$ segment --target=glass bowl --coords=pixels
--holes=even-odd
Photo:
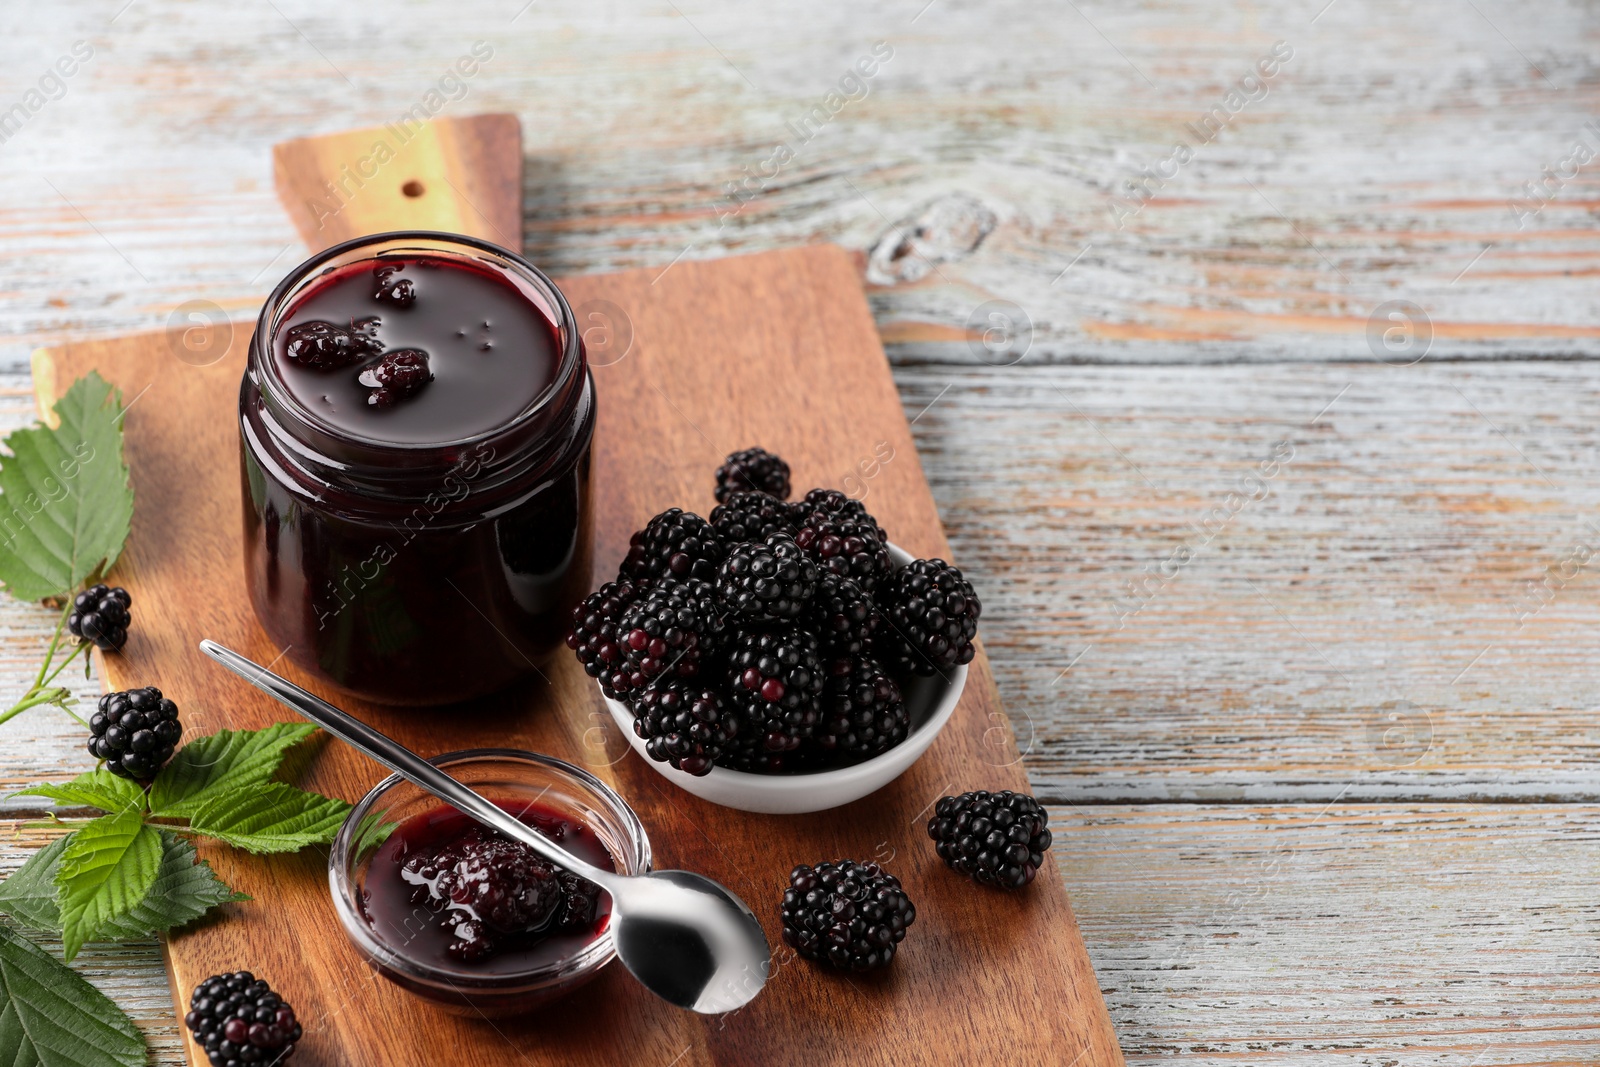
[[[377,784],[354,808],[336,836],[329,859],[329,879],[335,909],[350,940],[362,957],[383,977],[454,1014],[499,1017],[523,1013],[556,1000],[589,981],[616,956],[610,928],[571,955],[548,964],[515,971],[497,970],[491,974],[464,964],[442,966],[407,953],[405,944],[386,939],[363,914],[364,883],[373,857],[386,836],[379,829],[443,807],[443,802],[395,775]],[[429,761],[492,800],[536,802],[590,828],[611,857],[617,871],[632,875],[650,871],[652,855],[646,831],[627,803],[603,782],[576,766],[548,756],[510,749],[478,749],[439,755]]]

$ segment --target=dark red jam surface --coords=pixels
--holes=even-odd
[[[525,293],[500,272],[461,259],[385,258],[348,264],[318,279],[294,303],[275,334],[274,357],[286,387],[315,417],[332,428],[367,439],[398,444],[438,443],[469,438],[504,425],[532,404],[553,379],[561,350],[555,327]]]
[[[442,806],[404,821],[378,850],[370,863],[362,893],[362,912],[380,940],[407,958],[431,966],[455,969],[465,965],[484,975],[519,973],[568,959],[604,933],[610,916],[610,898],[595,886],[546,861],[525,846],[484,827],[450,807]],[[607,871],[616,869],[609,854],[590,828],[542,805],[502,800],[495,803],[582,859]]]

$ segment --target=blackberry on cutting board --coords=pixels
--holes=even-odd
[[[143,780],[151,779],[172,756],[182,733],[177,706],[154,687],[107,693],[100,698],[97,710],[88,721],[91,734],[87,748],[96,758],[105,760],[107,769],[121,777]]]
[[[893,669],[929,676],[970,662],[975,654],[973,643],[982,607],[974,591],[958,569],[939,559],[915,560],[894,573],[876,593],[885,620],[876,646],[880,655]]]
[[[876,864],[844,860],[794,868],[780,906],[783,939],[803,957],[842,969],[862,971],[888,966],[916,916],[915,908],[898,880]]]
[[[775,533],[761,543],[749,542],[734,545],[717,571],[716,584],[718,602],[731,618],[744,622],[784,621],[797,619],[808,611],[817,586],[818,568],[787,534]]]
[[[879,610],[869,594],[853,580],[825,573],[819,580],[816,593],[812,600],[810,619],[822,643],[824,655],[829,658],[856,656],[868,651],[881,622]]]
[[[91,641],[103,651],[119,651],[126,642],[128,628],[131,624],[131,597],[124,588],[97,584],[77,594],[67,621],[67,628],[72,635],[82,640]]]
[[[820,699],[827,679],[816,635],[799,627],[778,626],[739,633],[729,657],[732,701],[741,714],[740,733],[745,735],[743,748],[770,753],[793,752],[812,735],[820,712]]]
[[[635,580],[664,578],[713,580],[726,550],[704,518],[672,507],[652,518],[646,527],[633,535],[629,552],[622,564],[619,576]]]
[[[731,702],[719,688],[709,687],[699,682],[673,678],[657,683],[634,695],[628,704],[634,715],[634,731],[644,741],[650,757],[696,776],[706,775],[717,759],[729,751],[738,731],[737,714]]]
[[[1046,812],[1033,797],[1008,791],[998,792],[974,791],[940,799],[928,824],[928,833],[935,842],[938,854],[948,866],[982,884],[1008,889],[1019,889],[1032,881],[1043,862],[1043,854],[1053,841]]]
[[[664,579],[655,583],[624,609],[616,624],[623,657],[621,669],[613,677],[614,688],[624,693],[643,689],[659,677],[695,678],[718,656],[725,628],[711,583],[693,579],[682,581]]]
[[[814,732],[815,745],[835,762],[855,762],[882,754],[905,740],[909,732],[910,715],[900,687],[879,662],[869,657],[846,657],[835,661],[831,668],[824,693],[821,716]]]
[[[773,533],[794,534],[793,509],[790,505],[762,491],[733,492],[724,503],[713,509],[709,521],[716,535],[725,545],[732,546],[742,542],[763,542]]]
[[[790,492],[790,468],[782,458],[761,448],[750,448],[729,455],[717,470],[715,497],[719,503],[725,503],[733,494],[754,490],[764,492],[781,501],[787,499]]]
[[[209,977],[194,990],[185,1024],[214,1067],[235,1067],[282,1064],[291,1057],[303,1032],[292,1007],[271,990],[270,985],[247,971]]]
[[[566,638],[567,647],[573,651],[589,676],[597,679],[606,696],[615,699],[623,692],[617,688],[620,680],[626,689],[626,679],[617,677],[623,666],[623,651],[618,626],[622,612],[638,598],[639,590],[630,581],[623,580],[604,584],[574,608],[572,627]]]

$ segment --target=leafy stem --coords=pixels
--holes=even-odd
[[[89,641],[76,641],[68,654],[57,663],[56,658],[63,644],[62,640],[72,605],[70,597],[62,611],[43,662],[31,686],[18,702],[0,714],[1,725],[23,712],[40,705],[53,705],[65,711],[86,728],[88,724],[70,708],[71,690],[51,684],[69,664],[89,647]]]

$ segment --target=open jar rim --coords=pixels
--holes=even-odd
[[[474,481],[483,488],[514,479],[577,449],[563,446],[563,434],[582,422],[593,401],[580,332],[567,298],[543,271],[515,252],[478,238],[441,231],[391,231],[352,239],[318,252],[292,269],[272,291],[258,318],[243,383],[246,432],[266,448],[284,471],[307,483],[332,483],[362,494],[404,497],[420,475],[457,471],[465,461],[487,472]],[[288,387],[275,356],[276,334],[301,295],[330,272],[353,263],[405,257],[467,260],[489,267],[504,276],[550,321],[558,334],[560,354],[552,379],[523,409],[505,422],[467,437],[442,441],[398,442],[369,438],[324,421]]]

